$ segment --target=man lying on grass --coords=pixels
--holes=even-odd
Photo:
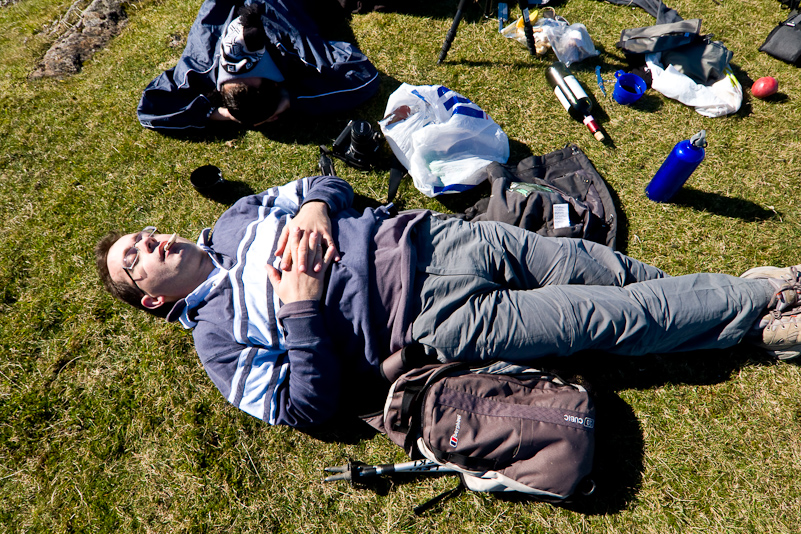
[[[367,400],[386,391],[388,384],[380,377],[380,362],[403,347],[418,344],[431,358],[477,362],[495,359],[528,362],[542,356],[566,356],[588,348],[627,356],[729,347],[741,342],[755,343],[782,358],[798,356],[801,346],[798,340],[801,276],[796,269],[758,268],[739,278],[722,274],[697,274],[675,277],[598,244],[581,240],[545,237],[500,223],[441,220],[426,211],[404,212],[392,218],[382,209],[357,212],[350,207],[354,192],[344,180],[329,176],[306,178],[240,200],[195,242],[148,227],[134,234],[110,234],[97,243],[97,266],[105,287],[117,298],[193,330],[195,345],[205,369],[221,393],[235,406],[267,422],[301,427],[321,423],[338,413],[364,413]]]

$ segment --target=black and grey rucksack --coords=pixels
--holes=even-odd
[[[595,438],[595,410],[592,398],[583,386],[567,382],[553,374],[505,362],[499,362],[480,368],[473,368],[461,363],[430,365],[408,371],[394,382],[389,392],[383,412],[370,422],[404,449],[412,458],[426,458],[461,474],[464,486],[474,491],[519,492],[552,502],[566,502],[578,492],[580,484],[588,481],[592,466]]]
[[[475,184],[485,179],[491,184],[491,195],[478,201],[463,213],[452,215],[440,215],[441,219],[454,217],[469,221],[497,221],[520,227],[540,235],[552,237],[565,237],[585,239],[606,245],[613,249],[617,249],[618,217],[611,189],[584,153],[573,143],[563,148],[541,156],[531,156],[521,161],[515,166],[491,163],[474,174],[470,179]]]

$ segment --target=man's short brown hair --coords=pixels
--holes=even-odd
[[[275,113],[282,98],[282,92],[279,85],[269,80],[264,79],[259,87],[254,87],[241,82],[227,82],[221,87],[220,92],[223,107],[227,108],[230,114],[244,125],[249,126],[260,123],[268,119]]]

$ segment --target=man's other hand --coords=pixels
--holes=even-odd
[[[323,202],[314,201],[304,204],[296,216],[291,219],[283,229],[279,239],[276,251],[276,256],[282,256],[281,269],[285,271],[291,270],[296,259],[302,273],[308,268],[316,272],[324,271],[324,264],[329,264],[331,260],[339,262],[340,258],[331,233],[331,223],[328,213],[328,206]],[[318,261],[312,262],[308,261],[309,252],[317,252],[318,244],[325,254],[320,256]],[[305,238],[308,242],[308,246],[300,246],[300,241]]]
[[[227,108],[223,107],[217,107],[212,113],[209,117],[210,120],[217,121],[231,121],[239,123],[240,121],[231,115]]]
[[[316,231],[304,232],[297,240],[297,245],[288,249],[291,254],[297,260],[290,264],[290,268],[279,271],[271,265],[267,265],[268,278],[276,295],[285,303],[307,300],[320,300],[323,294],[325,274],[332,261],[333,254],[324,254],[320,236]],[[301,231],[296,227],[292,232],[293,236]],[[290,239],[291,244],[295,239]],[[319,264],[320,268],[316,268]]]

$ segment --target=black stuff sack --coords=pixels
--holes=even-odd
[[[772,30],[759,50],[786,62],[797,65],[801,59],[801,13],[794,13],[787,20],[780,24]]]

